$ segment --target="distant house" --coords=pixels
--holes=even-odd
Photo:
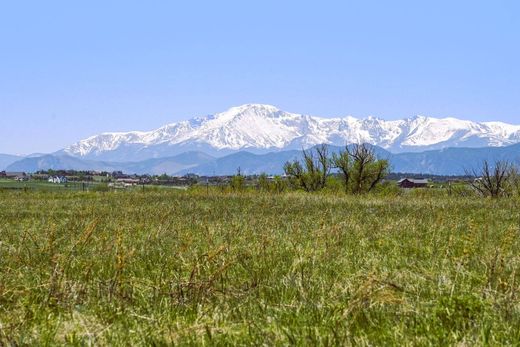
[[[0,177],[11,179],[13,179],[17,181],[25,181],[29,179],[29,175],[28,175],[24,172],[7,172],[4,171],[0,172]]]
[[[140,182],[140,180],[136,178],[120,178],[116,179],[117,184],[118,183],[123,184],[126,186],[138,185]]]
[[[2,175],[7,178],[15,179],[19,180],[20,178],[24,178],[24,180],[27,176],[28,175],[24,172],[5,172],[5,175]]]
[[[109,188],[119,189],[123,189],[127,187],[128,187],[128,185],[124,183],[120,182],[112,182],[107,184]]]
[[[67,183],[67,178],[63,176],[51,176],[48,178],[48,182],[51,183],[58,184],[62,184]]]
[[[421,179],[403,178],[398,181],[398,186],[401,188],[422,188],[427,187],[428,183],[429,183],[428,179]]]

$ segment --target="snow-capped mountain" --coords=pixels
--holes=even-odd
[[[271,151],[306,148],[317,144],[326,143],[337,145],[348,143],[368,143],[382,147],[392,152],[419,151],[452,147],[471,147],[504,146],[520,142],[520,125],[513,125],[497,122],[484,122],[480,123],[452,118],[436,118],[417,116],[400,120],[388,121],[373,117],[358,119],[353,117],[335,118],[325,118],[286,112],[269,105],[247,104],[213,115],[170,124],[153,131],[146,132],[106,133],[88,138],[66,148],[62,151],[69,155],[95,159],[118,161],[139,160],[169,156],[188,151],[200,150],[212,155],[222,155],[242,150],[260,153]]]

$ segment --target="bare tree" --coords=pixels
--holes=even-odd
[[[470,184],[479,194],[483,196],[498,197],[503,195],[507,192],[505,189],[511,176],[512,165],[506,161],[496,161],[492,166],[486,159],[483,163],[481,168],[477,170],[467,171],[467,175],[474,177]]]
[[[329,159],[328,148],[327,144],[323,144],[316,147],[315,149],[317,156],[317,160],[320,167],[318,171],[319,179],[319,188],[321,189],[325,188],[327,176],[329,175],[331,168],[331,160]]]

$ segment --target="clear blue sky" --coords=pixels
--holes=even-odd
[[[520,2],[515,0],[357,1],[153,1],[35,1],[3,1],[0,5],[0,153],[24,153],[53,151],[82,138],[104,131],[147,130],[196,115],[212,114],[243,103],[269,103],[288,111],[325,116],[351,115],[359,117],[374,115],[386,119],[401,118],[418,114],[441,117],[450,116],[480,121],[497,120],[520,124]]]

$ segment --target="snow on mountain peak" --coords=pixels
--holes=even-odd
[[[225,112],[232,113],[253,112],[257,112],[274,113],[279,111],[281,110],[276,107],[271,105],[265,104],[245,104],[240,106],[232,107]]]
[[[70,155],[118,160],[123,151],[126,159],[138,154],[139,158],[168,155],[183,150],[203,149],[217,151],[233,151],[245,149],[256,151],[291,149],[299,149],[321,143],[340,145],[347,143],[366,142],[397,152],[464,146],[468,147],[501,146],[520,142],[520,126],[512,125],[499,122],[487,122],[481,123],[451,118],[432,118],[418,115],[400,120],[388,121],[372,116],[362,119],[355,118],[350,116],[342,118],[324,118],[285,112],[274,106],[262,104],[244,104],[214,115],[193,118],[189,120],[170,124],[149,132],[105,133],[87,138],[68,147],[64,151]]]

